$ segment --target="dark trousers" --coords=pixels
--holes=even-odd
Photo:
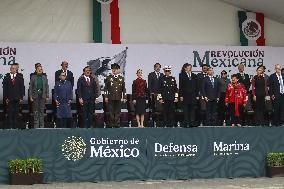
[[[38,91],[37,94],[37,98],[34,98],[33,101],[33,106],[34,122],[34,128],[44,128],[44,114],[45,104],[45,100],[46,99],[42,98],[42,91]]]
[[[206,105],[206,125],[209,126],[214,126],[216,125],[217,117],[217,100],[209,100]]]
[[[71,125],[72,118],[60,118],[58,119],[59,127],[60,128],[71,128],[72,124]]]
[[[183,104],[183,108],[184,118],[185,125],[186,127],[190,126],[188,127],[194,126],[196,125],[195,120],[195,105],[193,104]]]
[[[218,103],[218,123],[221,124],[222,124],[225,119],[225,122],[228,118],[227,113],[228,115],[228,109],[226,105],[225,104],[225,92],[222,92],[220,95],[220,99]]]
[[[93,115],[95,107],[94,102],[93,100],[85,100],[83,105],[82,108],[82,117],[83,127],[88,128],[92,128],[93,126]]]
[[[174,107],[175,105],[173,100],[165,100],[163,104],[163,118],[165,127],[173,127],[174,125],[174,121],[175,115],[174,117],[175,111],[175,107]]]
[[[121,106],[121,100],[111,100],[108,102],[109,108],[109,112],[110,118],[109,122],[109,127],[120,127],[120,122]]]
[[[196,115],[196,124],[199,125],[202,123],[203,123],[203,125],[206,120],[206,102],[200,95],[199,100],[195,111]]]
[[[7,128],[18,128],[18,123],[17,125],[19,110],[19,100],[11,100],[7,105],[8,122],[8,124]]]
[[[265,96],[256,96],[255,107],[255,123],[257,126],[262,125],[266,124],[265,123],[264,119],[265,105]]]
[[[230,123],[233,124],[241,124],[242,122],[242,117],[244,109],[245,108],[241,105],[238,105],[238,109],[240,116],[235,116],[235,103],[231,103],[229,104],[228,105],[228,110],[230,117]]]
[[[273,107],[274,111],[273,116],[273,125],[278,126],[282,125],[283,123],[284,125],[284,94],[278,96],[274,99],[273,103]]]

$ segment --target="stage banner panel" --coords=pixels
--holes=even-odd
[[[256,68],[260,65],[265,65],[267,74],[269,75],[274,72],[274,64],[283,64],[283,60],[284,48],[280,47],[262,47],[252,46],[248,47],[234,46],[202,46],[180,45],[142,44],[97,44],[91,43],[87,44],[56,44],[48,43],[44,44],[38,43],[0,43],[0,82],[2,83],[5,74],[9,72],[10,64],[15,63],[20,63],[20,71],[25,76],[26,95],[25,99],[27,99],[27,93],[30,77],[30,73],[34,72],[34,64],[39,62],[43,65],[43,69],[47,74],[51,90],[54,87],[55,71],[61,68],[60,63],[65,60],[69,62],[69,69],[74,73],[75,79],[75,89],[77,88],[76,81],[81,75],[85,66],[90,65],[94,74],[98,76],[102,89],[104,78],[111,72],[110,65],[115,62],[120,64],[122,73],[126,78],[126,87],[127,93],[131,93],[131,86],[133,81],[136,77],[136,71],[143,68],[144,78],[153,70],[153,66],[157,61],[163,66],[168,65],[172,65],[172,75],[176,77],[177,81],[181,68],[184,63],[191,63],[193,66],[193,71],[198,72],[202,64],[207,64],[215,68],[215,74],[219,76],[222,70],[227,70],[229,76],[237,72],[237,66],[241,63],[245,64],[247,73],[252,77],[256,72]],[[0,104],[2,101],[3,91],[0,89]]]
[[[215,178],[256,177],[262,177],[266,175],[266,154],[270,152],[284,152],[284,131],[283,127],[273,128],[257,127],[237,128],[207,127],[205,128],[147,128],[143,129],[135,128],[105,129],[48,129],[26,130],[1,130],[0,135],[0,183],[6,183],[10,180],[7,165],[8,160],[35,157],[42,158],[44,163],[44,182],[83,182],[137,180]]]

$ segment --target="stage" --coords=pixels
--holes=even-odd
[[[37,129],[15,130],[0,130],[0,137],[0,183],[8,183],[9,177],[7,162],[12,159],[18,159],[32,157],[42,158],[44,163],[44,182],[81,182],[137,180],[185,179],[202,178],[225,178],[248,177],[261,177],[266,176],[266,154],[270,152],[284,152],[284,127],[245,127],[241,128],[221,127],[199,127],[197,128],[130,128],[108,129],[99,128],[95,129]]]

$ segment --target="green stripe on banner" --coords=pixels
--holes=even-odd
[[[238,11],[239,23],[240,34],[240,38],[241,46],[248,46],[248,40],[245,36],[242,30],[242,24],[247,18],[246,12],[244,11]]]
[[[97,0],[93,0],[93,39],[95,43],[102,43],[102,29],[101,12],[101,2],[100,4]]]

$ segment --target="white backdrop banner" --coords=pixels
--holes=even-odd
[[[49,44],[27,43],[0,43],[0,82],[2,83],[5,74],[9,72],[10,65],[13,63],[20,63],[20,72],[24,75],[26,91],[26,95],[25,99],[27,99],[27,93],[30,73],[34,72],[34,64],[40,62],[43,66],[43,70],[47,74],[49,81],[50,89],[54,88],[54,75],[55,71],[61,68],[60,63],[65,60],[69,62],[69,69],[74,73],[75,79],[75,84],[74,88],[76,89],[76,81],[82,73],[82,69],[87,65],[91,65],[93,71],[99,74],[100,81],[103,82],[103,76],[107,75],[110,71],[110,64],[117,61],[121,66],[126,78],[127,93],[131,93],[131,86],[133,81],[136,77],[136,70],[140,68],[143,70],[144,78],[147,79],[147,75],[153,70],[153,66],[157,61],[163,66],[168,65],[172,65],[172,75],[177,78],[183,64],[187,62],[192,64],[194,72],[200,71],[200,65],[207,64],[213,67],[217,76],[222,70],[226,70],[231,75],[237,72],[237,66],[242,62],[246,67],[246,72],[252,76],[255,75],[256,69],[259,65],[265,65],[267,69],[266,72],[269,75],[274,72],[274,64],[283,64],[284,47],[251,47],[229,46],[200,46],[178,45],[136,44],[127,45],[97,44]],[[0,90],[0,97],[2,102],[3,90]]]

